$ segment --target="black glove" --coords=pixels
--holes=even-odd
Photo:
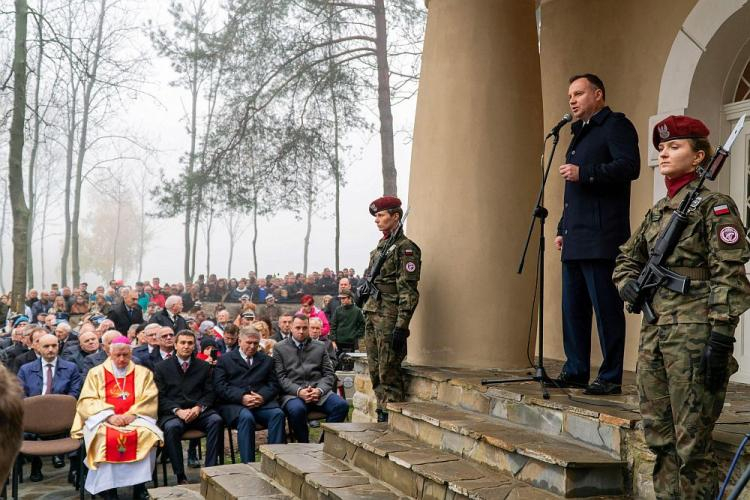
[[[627,281],[623,287],[620,291],[620,296],[623,300],[623,301],[634,305],[637,300],[640,293],[640,288],[638,285],[636,280],[632,279]]]
[[[401,328],[395,327],[392,333],[391,348],[395,351],[393,352],[402,353],[406,352],[407,344],[407,338],[409,337],[410,333],[408,329]]]
[[[701,366],[704,376],[704,384],[707,390],[711,392],[715,392],[719,390],[726,381],[728,373],[728,368],[729,358],[733,350],[734,338],[714,332],[712,332],[702,355]]]

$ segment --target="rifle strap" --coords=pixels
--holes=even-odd
[[[704,267],[671,267],[670,270],[676,273],[692,280],[703,281],[710,279],[710,272],[708,268]]]

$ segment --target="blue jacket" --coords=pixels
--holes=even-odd
[[[76,398],[79,397],[83,381],[76,364],[62,359],[58,356],[53,382],[52,393],[70,395]],[[37,396],[42,394],[43,380],[42,368],[43,358],[36,361],[25,364],[21,367],[18,373],[18,377],[22,385],[24,391],[25,397]]]
[[[609,107],[605,107],[592,117],[586,127],[580,119],[572,125],[573,138],[566,153],[566,162],[579,166],[579,182],[565,182],[563,213],[558,225],[557,235],[563,237],[562,260],[599,259],[614,260],[619,253],[619,247],[630,237],[630,223],[629,219],[631,182],[639,177],[640,167],[640,157],[637,133],[631,122],[621,113],[612,112]]]

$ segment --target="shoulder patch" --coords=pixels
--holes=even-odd
[[[740,243],[742,235],[741,230],[733,224],[722,224],[717,227],[717,235],[719,239],[719,244],[720,248],[727,249],[735,248],[738,243]]]

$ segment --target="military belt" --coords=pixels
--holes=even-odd
[[[377,284],[376,282],[376,286],[381,293],[390,294],[397,294],[398,292],[397,286],[394,284]]]
[[[675,273],[676,273],[692,280],[698,280],[698,281],[710,279],[710,272],[708,268],[704,267],[673,267],[669,269]]]

